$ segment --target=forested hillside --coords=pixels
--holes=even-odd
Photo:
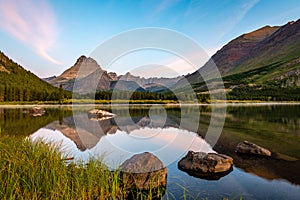
[[[0,102],[15,101],[37,101],[35,100],[42,101],[57,101],[63,98],[67,98],[71,97],[71,93],[65,91],[61,88],[57,88],[43,81],[31,72],[26,70],[12,60],[7,57],[4,53],[0,51]]]

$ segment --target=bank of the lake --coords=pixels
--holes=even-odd
[[[127,103],[134,104],[179,104],[179,101],[171,100],[104,100],[84,99],[67,99],[60,102],[58,101],[16,101],[4,102],[0,102],[0,105],[61,105],[80,104],[101,104],[105,105],[110,104],[129,104]]]
[[[137,105],[151,105],[155,104],[170,105],[213,105],[217,104],[222,105],[222,104],[233,105],[247,105],[245,104],[254,105],[277,105],[281,104],[285,105],[290,104],[300,104],[300,101],[271,101],[249,100],[217,100],[210,102],[183,101],[167,100],[103,100],[83,99],[66,99],[61,102],[57,101],[18,101],[4,102],[0,102],[0,106],[6,106],[13,105],[11,106],[20,105],[24,106],[45,105],[122,105],[126,104]]]

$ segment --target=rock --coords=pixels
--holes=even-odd
[[[115,115],[115,114],[102,110],[99,110],[95,109],[90,111],[89,110],[88,115],[89,119],[94,120],[100,121],[101,120],[108,119],[116,116]]]
[[[41,107],[37,106],[34,107],[29,110],[30,115],[35,116],[33,117],[41,116],[45,113],[45,109]]]
[[[181,170],[185,171],[190,174],[197,177],[209,179],[218,179],[223,176],[231,172],[233,163],[233,159],[229,156],[221,154],[213,153],[197,152],[189,151],[185,157],[181,159],[178,163],[178,168]]]
[[[247,142],[249,141],[246,141],[239,143],[236,148],[236,152],[242,154],[256,155],[267,156],[271,156],[271,154],[272,154],[270,150],[264,148],[257,145],[253,143]]]
[[[122,176],[124,181],[129,189],[134,190],[136,189],[145,191],[154,190],[161,188],[165,188],[167,181],[167,170],[164,166],[162,162],[154,155],[148,152],[143,153],[134,155],[129,159],[124,162],[121,166]]]
[[[108,76],[114,81],[118,81],[118,75],[114,72],[108,72]]]

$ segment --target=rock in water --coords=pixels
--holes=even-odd
[[[243,154],[256,155],[267,156],[271,156],[271,151],[255,144],[247,141],[242,141],[244,142],[239,143],[236,148],[236,152],[239,153]]]
[[[227,174],[232,170],[233,160],[234,159],[229,156],[221,154],[213,153],[197,152],[189,151],[185,157],[181,159],[178,163],[178,168],[181,170],[185,171],[190,174],[197,177],[209,179],[218,179],[223,176]]]
[[[154,155],[148,152],[143,153],[134,155],[129,159],[124,162],[121,166],[122,173],[123,175],[123,179],[129,189],[148,190],[154,190],[161,187],[163,188],[166,187],[167,179],[167,169],[159,159]]]
[[[34,107],[29,110],[30,115],[35,116],[33,117],[41,116],[45,113],[45,109],[41,107],[37,106]]]
[[[115,117],[115,114],[102,110],[99,110],[95,109],[88,112],[88,117],[93,120],[98,120],[98,121],[110,118]]]

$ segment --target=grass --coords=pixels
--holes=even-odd
[[[67,165],[56,148],[47,145],[41,142],[37,142],[33,143],[29,140],[25,140],[21,137],[4,136],[0,138],[0,199],[124,199],[128,194],[128,189],[126,185],[120,177],[120,171],[110,172],[108,168],[99,161],[91,161],[87,164],[71,164]],[[143,193],[137,190],[134,194],[137,199],[152,199],[154,193]],[[162,197],[162,192],[158,194]]]

